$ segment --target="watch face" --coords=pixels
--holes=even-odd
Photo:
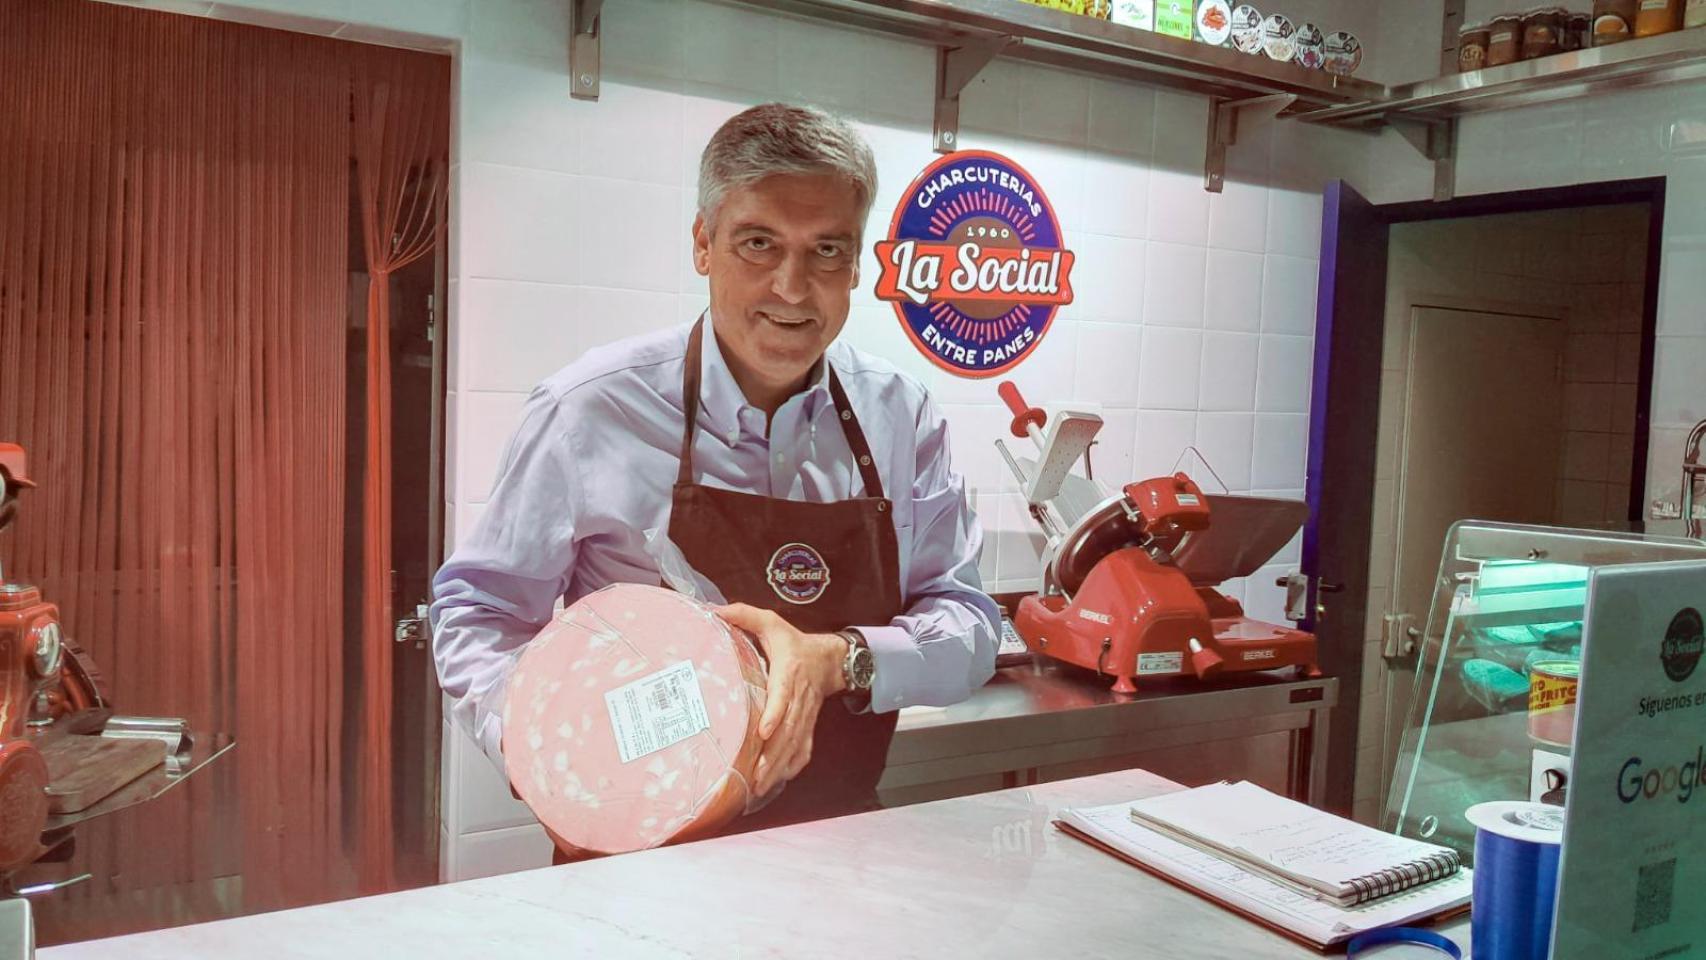
[[[853,685],[862,691],[870,688],[874,672],[874,656],[868,648],[860,647],[854,655],[853,668]]]

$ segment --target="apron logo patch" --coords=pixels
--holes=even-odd
[[[808,604],[817,600],[825,593],[830,582],[830,569],[818,552],[810,546],[802,543],[788,543],[777,550],[770,560],[768,574],[770,585],[783,600],[796,604]]]

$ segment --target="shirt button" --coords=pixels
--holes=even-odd
[[[785,462],[785,455],[781,453],[777,453],[775,459],[777,464],[781,464]]]

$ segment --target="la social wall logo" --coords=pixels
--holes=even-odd
[[[983,151],[961,151],[937,159],[914,180],[897,206],[887,239],[875,245],[881,269],[875,295],[893,303],[901,324],[916,347],[940,367],[961,377],[995,377],[1022,362],[1041,342],[1060,307],[1073,301],[1070,277],[1075,255],[1064,248],[1060,225],[1042,189],[1025,169],[1002,155]]]

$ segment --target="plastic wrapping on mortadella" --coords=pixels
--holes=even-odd
[[[503,718],[503,752],[510,782],[561,848],[595,854],[630,852],[711,835],[746,810],[762,742],[757,731],[766,696],[765,668],[751,636],[717,617],[706,603],[659,587],[620,583],[590,594],[558,614],[524,649],[509,680]]]

